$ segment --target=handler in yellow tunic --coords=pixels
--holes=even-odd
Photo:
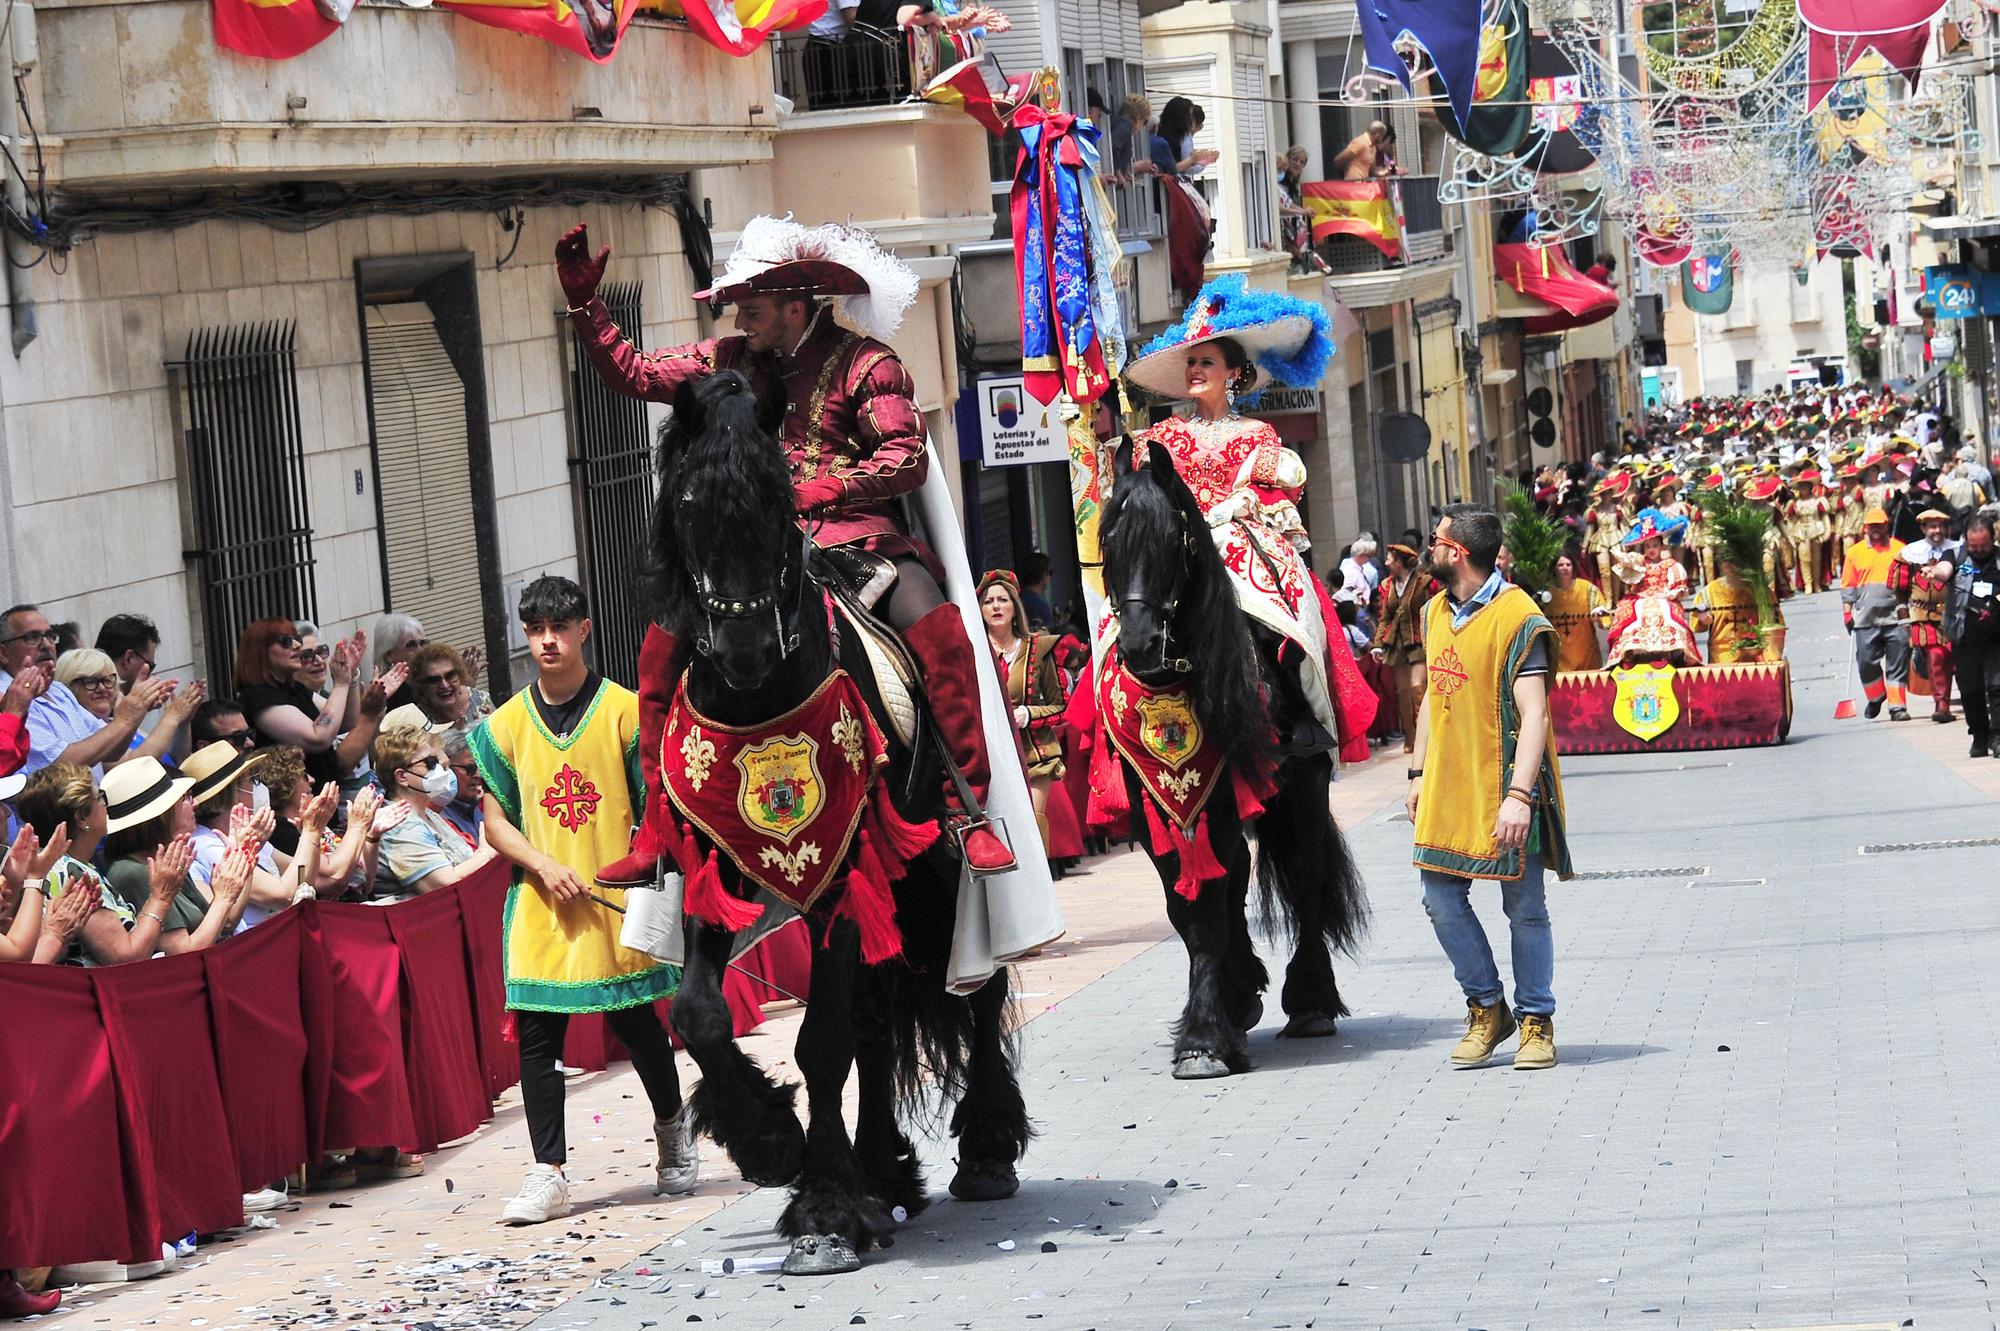
[[[1429,683],[1422,707],[1406,805],[1415,829],[1413,860],[1421,875],[1425,908],[1467,1001],[1467,1033],[1449,1056],[1456,1067],[1482,1066],[1519,1023],[1515,1068],[1553,1067],[1554,947],[1543,884],[1545,867],[1565,879],[1572,875],[1548,689],[1556,633],[1531,596],[1503,580],[1494,567],[1501,543],[1501,522],[1490,507],[1456,503],[1446,508],[1430,547],[1431,566],[1446,590],[1427,606],[1425,634]],[[1493,953],[1469,898],[1472,879],[1498,879],[1512,938],[1515,1010],[1511,1011]]]
[[[503,921],[503,973],[520,1049],[524,1108],[536,1163],[501,1218],[517,1225],[543,1222],[569,1213],[561,1063],[569,1014],[604,1012],[612,1033],[629,1051],[655,1112],[658,1193],[691,1192],[697,1183],[698,1157],[684,1117],[672,1045],[652,1003],[675,993],[680,971],[618,943],[625,891],[592,885],[598,870],[625,856],[645,796],[638,761],[637,695],[589,669],[582,652],[591,628],[581,588],[566,578],[542,577],[523,590],[519,612],[540,676],[473,729],[469,742],[486,790],[484,831],[492,846],[518,867]]]
[[[1763,660],[1763,642],[1759,632],[1759,614],[1754,590],[1742,580],[1737,565],[1724,561],[1721,575],[1709,582],[1698,592],[1694,605],[1694,627],[1707,631],[1708,659],[1711,664],[1727,664]],[[1773,610],[1778,624],[1784,623],[1774,601]]]
[[[1560,672],[1592,671],[1602,669],[1603,653],[1599,635],[1600,620],[1610,617],[1612,607],[1595,584],[1577,575],[1576,559],[1568,551],[1556,559],[1552,588],[1542,594],[1544,610],[1555,631],[1557,642],[1556,670]]]

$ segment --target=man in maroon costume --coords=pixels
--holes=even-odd
[[[556,246],[557,270],[572,322],[595,368],[614,390],[645,401],[670,402],[681,384],[729,368],[743,373],[760,392],[776,374],[790,397],[783,433],[800,518],[814,521],[814,540],[821,546],[856,544],[895,563],[897,583],[878,608],[917,658],[939,735],[978,801],[986,800],[990,768],[982,731],[975,659],[959,610],[944,598],[937,561],[902,528],[896,500],[923,485],[928,469],[926,430],[906,368],[884,342],[842,326],[827,299],[842,303],[854,323],[889,334],[915,291],[914,275],[863,234],[837,227],[806,228],[790,221],[759,217],[747,226],[720,282],[695,298],[733,302],[737,334],[645,354],[633,347],[596,294],[611,250],[591,253],[585,226],[573,227]],[[678,642],[657,624],[649,626],[639,659],[640,751],[649,804],[632,854],[598,875],[607,884],[651,880],[670,825],[658,778],[659,746],[681,665]],[[968,867],[980,874],[1005,872],[1015,859],[977,809],[963,809],[955,784],[946,781],[945,797],[960,824]]]

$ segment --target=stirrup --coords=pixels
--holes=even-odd
[[[954,813],[948,815],[946,822],[947,833],[953,838],[961,861],[973,876],[981,877],[1011,872],[1018,868],[1019,861],[1004,819],[982,811],[977,815]],[[976,832],[983,829],[990,831],[1005,849],[1011,861],[1007,866],[995,869],[981,869],[973,864],[967,851],[966,841]]]

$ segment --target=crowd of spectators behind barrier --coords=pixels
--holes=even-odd
[[[155,675],[159,632],[143,615],[115,614],[86,646],[73,625],[52,625],[38,606],[23,603],[0,613],[0,964],[107,966],[206,948],[311,898],[388,902],[452,886],[495,858],[481,827],[479,779],[466,746],[467,733],[494,705],[479,683],[483,653],[427,641],[421,624],[407,615],[383,615],[373,630],[328,642],[311,621],[265,618],[243,630],[227,686]],[[389,1147],[360,1146],[329,1153],[311,1173],[319,1187],[421,1172],[422,1161]],[[45,1312],[54,1302],[0,1271],[0,1317]],[[266,1210],[285,1200],[281,1182],[244,1198],[246,1211]]]

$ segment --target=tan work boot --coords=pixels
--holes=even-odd
[[[1516,1023],[1510,1010],[1504,1001],[1488,1007],[1472,1003],[1467,1004],[1467,1033],[1451,1052],[1450,1061],[1455,1067],[1468,1068],[1481,1066],[1490,1059],[1498,1045],[1515,1031]]]
[[[1523,1014],[1520,1020],[1520,1038],[1514,1062],[1515,1070],[1543,1069],[1555,1066],[1558,1060],[1553,1037],[1553,1017],[1548,1015]]]

